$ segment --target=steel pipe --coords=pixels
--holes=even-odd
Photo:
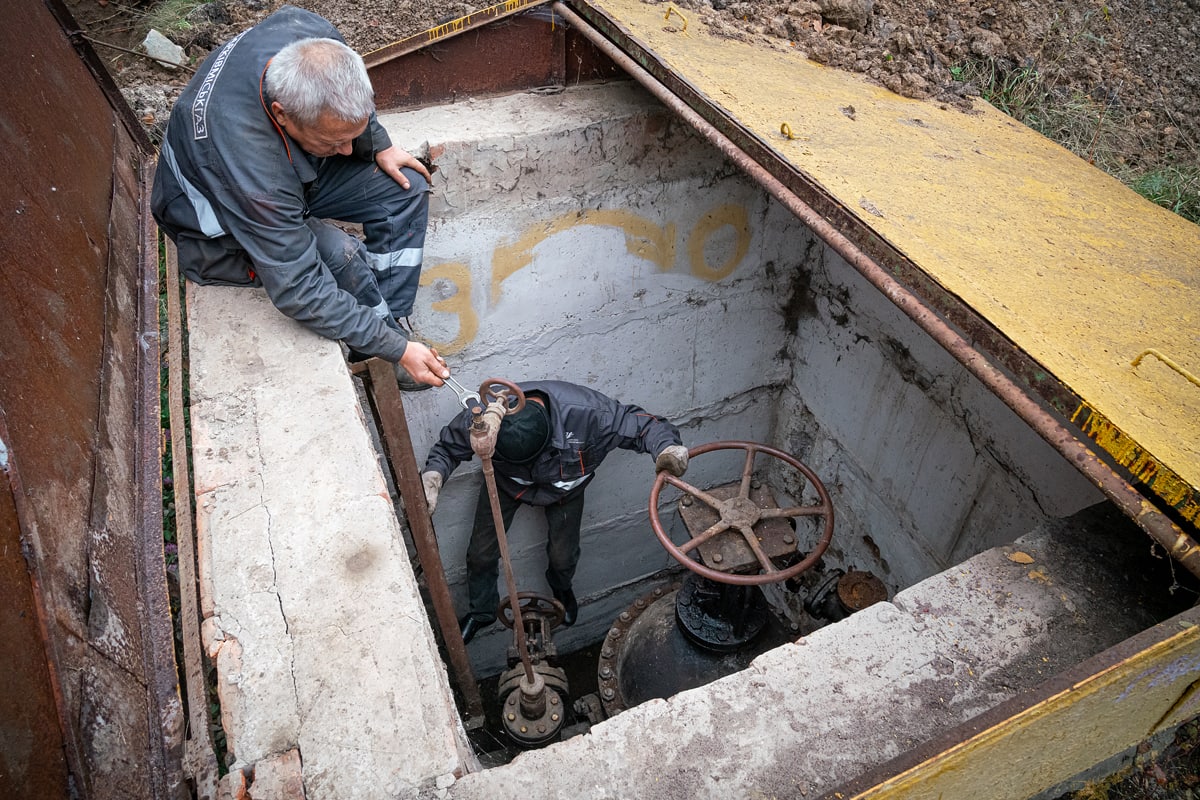
[[[521,612],[520,602],[507,541],[507,534],[500,505],[492,459],[501,422],[508,413],[514,413],[524,408],[526,400],[524,395],[515,384],[497,379],[490,379],[481,385],[479,395],[489,401],[486,410],[475,413],[470,428],[470,440],[473,452],[480,458],[486,490],[493,518],[513,620],[516,646],[526,676],[521,685],[524,690],[535,684],[537,676],[534,671]],[[513,390],[518,400],[518,406],[509,409],[507,393],[495,394],[492,389],[497,383]]]
[[[1191,537],[1088,448],[1079,439],[920,300],[861,249],[702,116],[677,97],[657,79],[562,2],[554,2],[553,9],[667,107],[674,111],[817,235],[972,374],[1099,489],[1109,499],[1192,574],[1200,577],[1200,547]]]

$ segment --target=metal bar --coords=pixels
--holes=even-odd
[[[161,354],[159,302],[159,232],[149,208],[154,171],[153,156],[138,148],[136,213],[137,232],[136,267],[128,279],[135,288],[138,308],[135,344],[127,340],[126,349],[137,353],[134,446],[136,470],[138,580],[136,597],[143,626],[143,672],[149,702],[147,724],[149,747],[147,793],[152,796],[175,792],[184,784],[183,762],[187,733],[182,724],[184,716],[175,646],[175,635],[168,589],[163,531],[161,397]],[[125,248],[110,247],[110,269],[124,271],[121,254],[132,252]],[[130,209],[116,202],[119,195],[114,192],[113,219],[118,220]],[[119,179],[123,167],[114,162],[114,179]],[[116,153],[114,160],[128,161]]]
[[[740,495],[743,497],[749,497],[751,480],[757,451],[753,448],[747,448],[740,484]]]
[[[196,567],[195,530],[191,506],[192,495],[189,451],[187,443],[183,394],[183,345],[180,277],[176,249],[171,241],[163,237],[165,248],[165,273],[167,304],[168,405],[170,414],[175,525],[185,688],[188,706],[189,734],[184,746],[183,765],[185,773],[194,781],[197,800],[216,800],[219,769],[209,725],[207,690],[203,667],[203,648],[200,635],[200,613]]]
[[[469,729],[483,722],[483,704],[470,664],[455,613],[422,483],[404,411],[402,395],[396,382],[394,364],[374,357],[366,362],[372,397],[398,489],[404,502],[405,512],[445,647],[466,708],[466,724]]]
[[[517,649],[523,665],[526,679],[531,685],[535,683],[535,677],[522,619],[519,596],[514,576],[502,511],[500,507],[491,455],[481,454],[480,456],[499,546],[509,598]]]
[[[1096,455],[1000,370],[990,364],[983,355],[855,244],[708,121],[672,93],[652,75],[560,1],[553,8],[657,98],[700,132],[706,139],[788,209],[939,344],[1104,493],[1115,504],[1192,573],[1200,578],[1200,549],[1194,540]]]

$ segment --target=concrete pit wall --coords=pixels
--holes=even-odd
[[[791,294],[785,294],[791,334],[786,341],[793,377],[779,399],[774,444],[800,458],[822,477],[830,490],[838,516],[834,541],[825,559],[832,566],[871,570],[895,592],[990,548],[1010,542],[1051,518],[1064,517],[1102,500],[1102,494],[1009,409],[832,250],[816,246],[789,276]]]
[[[488,377],[570,380],[640,405],[679,424],[689,447],[723,438],[771,443],[810,462],[830,490],[839,516],[829,565],[872,570],[895,592],[997,543],[1009,542],[1050,516],[1070,513],[1100,497],[1046,445],[811,233],[633,83],[616,83],[547,95],[529,93],[381,116],[396,142],[431,153],[436,163],[431,230],[414,326],[446,356],[459,379],[471,386]],[[638,581],[672,565],[651,532],[645,511],[653,475],[649,458],[619,451],[608,460],[590,489],[576,589],[583,605],[579,624],[555,640],[565,651],[600,639],[614,616],[645,589]],[[449,579],[465,609],[464,557],[480,475],[475,462],[460,467],[445,488],[434,519]],[[547,593],[542,516],[528,510],[519,513],[510,535],[519,586]],[[419,462],[458,407],[449,391],[434,391],[405,399]],[[484,676],[502,669],[508,631],[496,625],[469,648],[476,667]],[[699,486],[730,480],[740,459],[698,458],[688,477]]]

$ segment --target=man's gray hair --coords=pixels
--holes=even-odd
[[[366,120],[375,110],[373,90],[362,58],[348,46],[334,39],[308,38],[291,43],[278,52],[271,60],[265,76],[265,89],[271,100],[278,102],[287,114],[303,125],[314,125],[326,111],[342,121],[355,122]]]

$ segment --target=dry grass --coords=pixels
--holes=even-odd
[[[205,0],[163,0],[148,11],[141,21],[146,33],[151,29],[155,29],[167,36],[190,30],[193,26],[187,17],[200,6],[205,5]]]

